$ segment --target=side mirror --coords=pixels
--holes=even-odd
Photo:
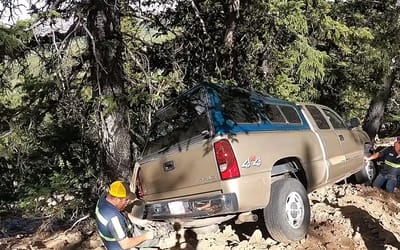
[[[360,126],[361,124],[358,118],[352,118],[349,120],[349,124],[350,128],[354,128]]]

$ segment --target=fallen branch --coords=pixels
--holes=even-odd
[[[87,215],[86,215],[83,217],[79,219],[75,222],[74,223],[71,227],[64,231],[64,235],[65,234],[73,229],[77,224],[86,219],[89,218],[89,214]]]

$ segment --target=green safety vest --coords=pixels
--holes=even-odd
[[[385,160],[384,164],[386,164],[388,166],[395,168],[400,168],[400,164],[398,164],[391,162],[387,160]]]

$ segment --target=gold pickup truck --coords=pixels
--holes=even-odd
[[[338,114],[326,106],[314,104],[296,104],[244,89],[212,84],[200,84],[177,98],[155,113],[154,120],[142,158],[135,167],[132,179],[132,187],[145,202],[145,216],[150,219],[170,220],[178,218],[188,227],[203,226],[224,221],[236,217],[238,223],[258,220],[257,216],[251,212],[263,208],[265,226],[274,239],[281,242],[296,241],[305,237],[310,219],[310,208],[307,193],[320,187],[340,181],[352,176],[359,182],[371,181],[375,173],[374,165],[364,163],[364,155],[370,151],[371,144],[367,134],[358,128],[360,122],[356,119],[352,119],[352,126],[347,125]]]

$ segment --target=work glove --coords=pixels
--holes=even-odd
[[[148,231],[144,233],[144,236],[146,240],[152,240],[154,238],[154,234],[153,231]]]

